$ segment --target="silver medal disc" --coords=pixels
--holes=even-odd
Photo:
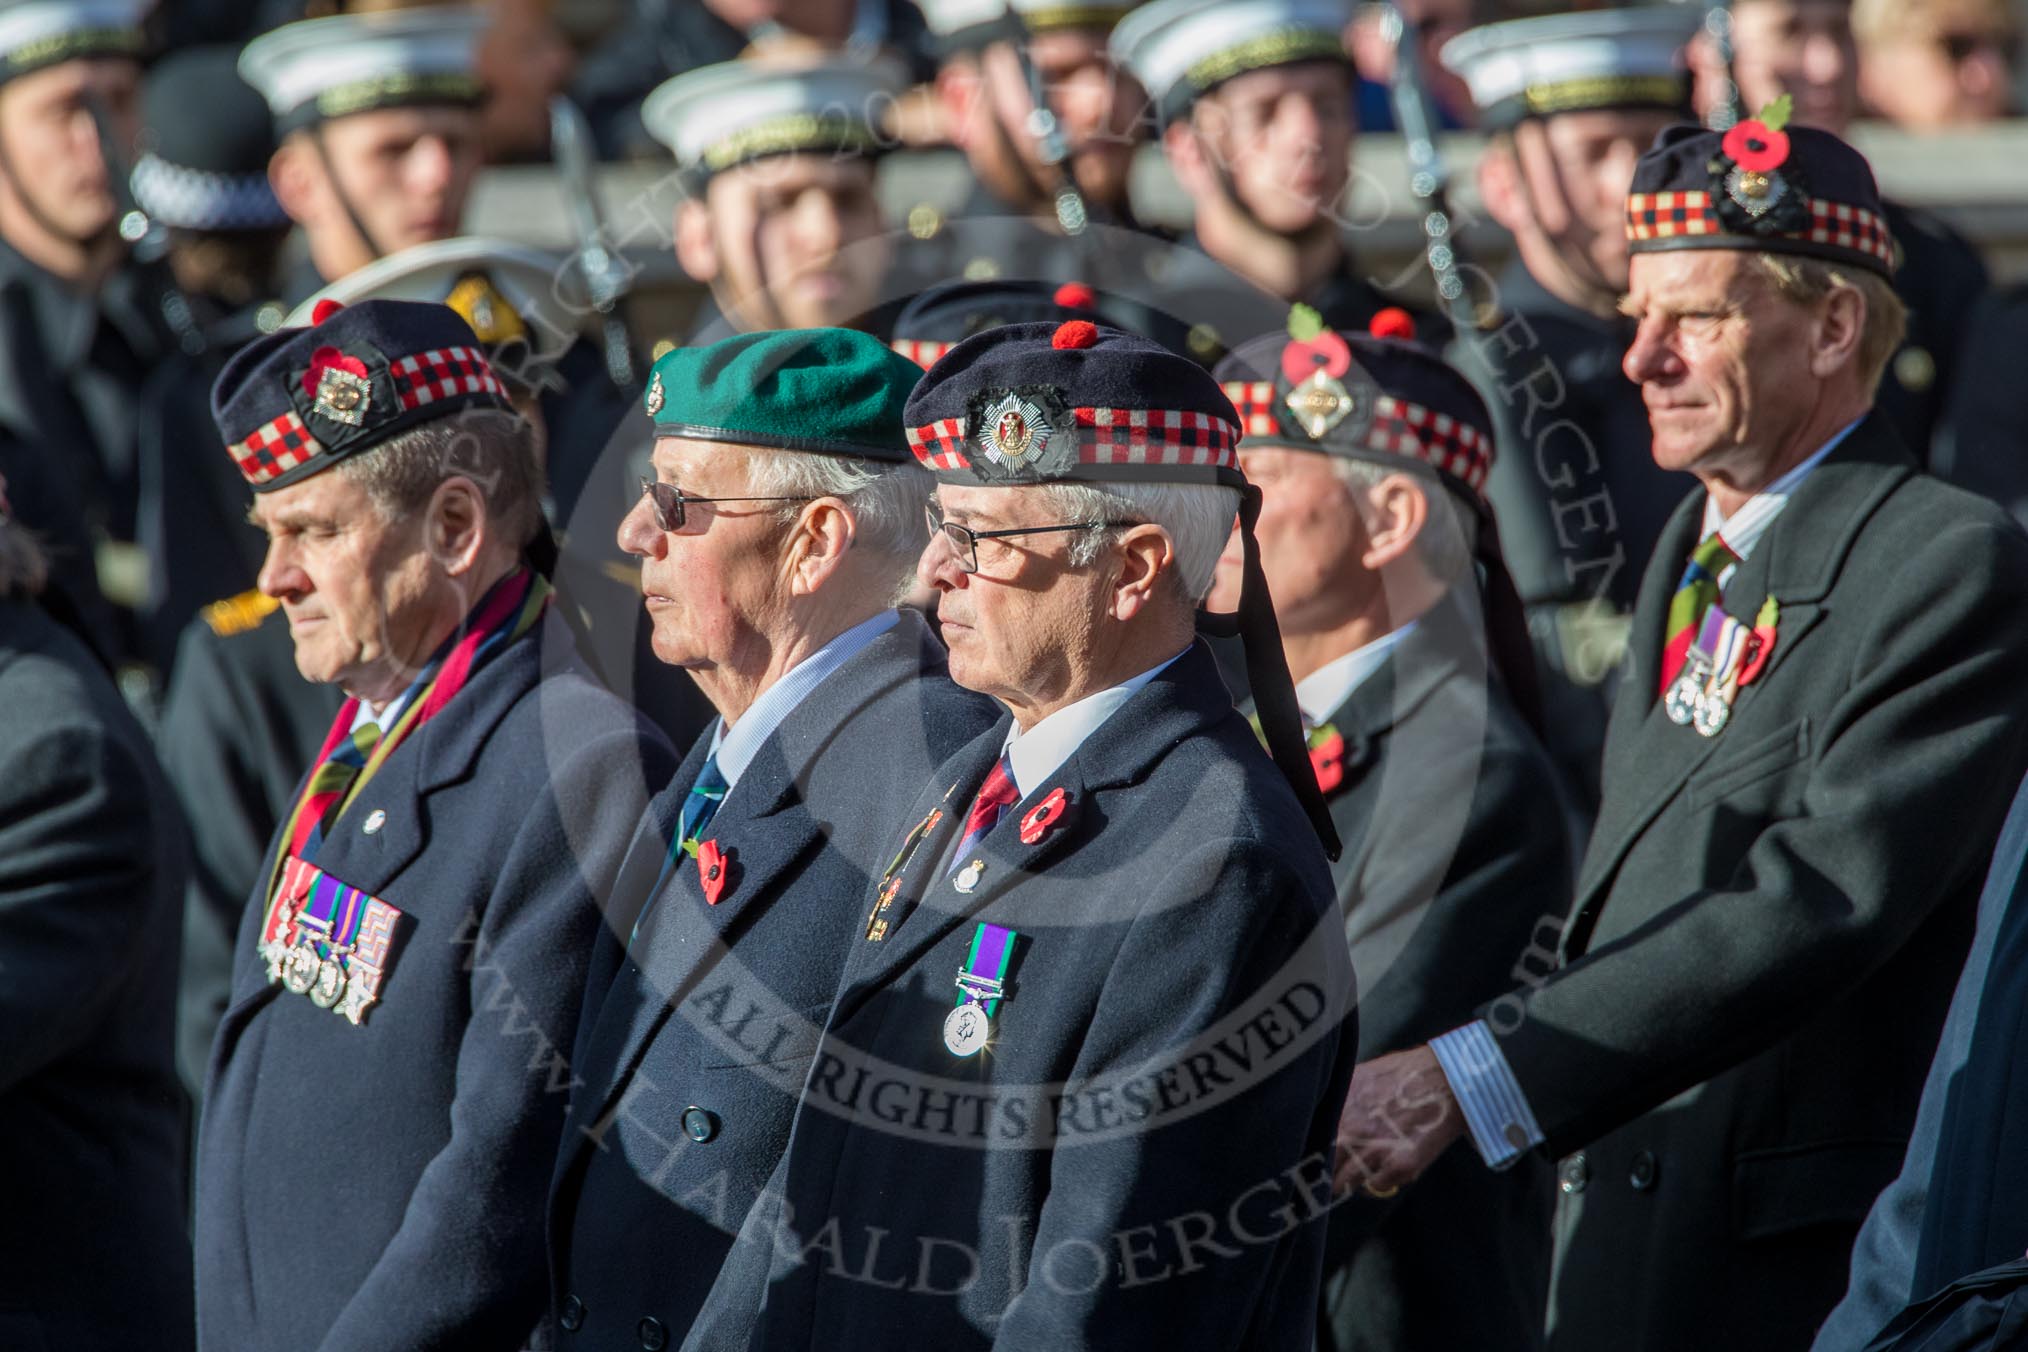
[[[1672,722],[1680,726],[1690,724],[1695,714],[1701,693],[1700,684],[1686,672],[1672,684],[1664,700],[1665,712]]]
[[[945,1046],[954,1055],[963,1057],[975,1054],[986,1045],[990,1027],[990,1020],[981,1006],[969,1001],[952,1010],[945,1020],[943,1033]]]
[[[282,960],[281,973],[284,985],[290,992],[301,995],[308,993],[316,980],[321,961],[311,945],[300,943],[289,949]]]
[[[1730,713],[1730,701],[1718,695],[1707,694],[1698,701],[1695,711],[1694,720],[1696,731],[1704,737],[1715,737],[1728,724]]]

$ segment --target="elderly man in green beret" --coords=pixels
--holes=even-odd
[[[920,553],[929,480],[908,451],[901,409],[921,370],[869,336],[837,328],[750,334],[664,356],[651,373],[643,404],[656,425],[652,480],[618,532],[622,547],[638,557],[657,656],[688,673],[719,713],[643,823],[617,886],[611,927],[594,965],[573,1065],[580,1080],[548,1211],[556,1319],[562,1347],[662,1346],[693,1328],[747,1213],[779,1161],[814,1046],[894,825],[938,765],[993,722],[995,706],[948,681],[943,650],[918,613],[893,608]]]

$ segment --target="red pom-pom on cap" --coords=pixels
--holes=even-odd
[[[1376,313],[1369,325],[1371,335],[1378,338],[1393,338],[1412,340],[1416,338],[1416,327],[1412,316],[1405,310],[1399,307],[1386,307]]]
[[[1060,307],[1072,309],[1092,309],[1096,303],[1096,295],[1091,287],[1081,282],[1067,282],[1058,287],[1053,295],[1053,302]]]
[[[1085,320],[1071,320],[1059,325],[1052,338],[1052,348],[1064,350],[1090,348],[1096,345],[1099,335],[1097,325]]]
[[[313,326],[320,325],[344,308],[342,302],[328,298],[316,302],[311,314],[311,321]]]

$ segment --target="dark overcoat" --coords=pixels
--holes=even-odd
[[[315,859],[319,869],[401,911],[379,1000],[357,1026],[270,981],[257,949],[266,889],[259,889],[241,917],[231,1001],[214,1045],[199,1143],[195,1225],[199,1345],[231,1352],[518,1348],[543,1315],[542,1210],[568,1098],[569,1057],[601,904],[652,786],[665,785],[675,759],[662,737],[586,675],[553,615],[478,671],[441,712],[402,743],[336,822]]]
[[[773,1215],[740,1235],[741,1253],[772,1259],[774,1269],[749,1346],[766,1349],[1207,1347],[1309,1349],[1314,1333],[1333,1133],[1351,1069],[1350,980],[1324,856],[1291,793],[1231,704],[1208,653],[1198,644],[1140,689],[985,835],[963,868],[946,869],[971,802],[1006,738],[1004,719],[943,767],[894,832],[900,849],[889,906],[867,912],[793,1126]],[[945,1044],[960,972],[982,921],[1018,933],[986,1049],[962,1058]]]
[[[1671,722],[1656,695],[1667,605],[1701,528],[1702,494],[1683,502],[1645,576],[1632,632],[1634,666],[1608,733],[1605,804],[1582,868],[1559,969],[1485,1011],[1561,1169],[1550,1324],[1553,1349],[1802,1348],[1841,1293],[1855,1229],[1898,1166],[1972,928],[1976,896],[2012,790],[2028,763],[2028,540],[1995,506],[1923,475],[1882,416],[1872,414],[1808,476],[1724,591],[1727,611],[1751,619],[1770,596],[1780,607],[1772,653],[1716,737]]]
[[[0,1220],[0,1346],[15,1352],[103,1352],[143,1346],[171,1351],[190,1347],[189,1243],[183,1225],[187,1168],[185,1108],[174,1071],[172,1038],[182,865],[180,817],[146,743],[105,671],[78,640],[22,600],[0,600],[0,886],[0,1150],[11,1164]]]
[[[578,1079],[548,1211],[561,1348],[628,1347],[649,1327],[677,1337],[692,1325],[745,1216],[780,1159],[810,1059],[853,941],[865,929],[862,899],[886,862],[893,828],[940,765],[999,718],[999,706],[948,681],[943,648],[919,614],[904,609],[896,623],[824,679],[765,741],[704,832],[731,860],[726,889],[709,902],[696,861],[687,857],[663,873],[685,800],[708,754],[710,737],[701,738],[642,824],[615,888],[614,922],[601,936],[573,1061]]]
[[[1532,946],[1553,941],[1570,902],[1574,866],[1556,770],[1488,666],[1474,606],[1449,596],[1428,612],[1327,721],[1342,740],[1342,781],[1329,803],[1345,850],[1332,871],[1359,987],[1359,1060],[1416,1046],[1471,1019],[1478,1005],[1511,988]],[[1491,1348],[1517,1352],[1536,1345],[1548,1272],[1549,1166],[1532,1157],[1506,1173],[1492,1174],[1464,1146],[1439,1160],[1369,1233],[1364,1197],[1336,1212],[1326,1281],[1333,1346],[1344,1351]],[[1470,1282],[1472,1298],[1459,1299],[1459,1281]]]

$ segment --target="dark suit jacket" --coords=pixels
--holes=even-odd
[[[0,600],[0,880],[0,1156],[11,1163],[0,1218],[0,1346],[15,1352],[98,1352],[122,1347],[190,1347],[189,1246],[184,1232],[185,1116],[171,1051],[182,871],[180,818],[147,744],[104,671],[77,640],[21,600]]]
[[[1476,1006],[1511,988],[1532,945],[1553,942],[1570,900],[1573,868],[1556,770],[1488,668],[1476,608],[1452,596],[1430,611],[1328,721],[1344,739],[1344,782],[1329,803],[1345,851],[1332,870],[1359,987],[1359,1060],[1418,1045],[1473,1018]],[[1490,1174],[1466,1148],[1441,1158],[1367,1236],[1372,1203],[1363,1197],[1335,1212],[1327,1284],[1333,1346],[1342,1349],[1525,1349],[1537,1343],[1548,1271],[1549,1166],[1534,1158],[1503,1174]]]
[[[384,987],[360,1027],[268,981],[256,948],[266,898],[259,887],[242,916],[231,1002],[214,1046],[199,1145],[195,1228],[200,1345],[222,1351],[516,1348],[539,1320],[544,1303],[541,1213],[567,1101],[569,1056],[600,905],[646,800],[645,785],[665,783],[675,759],[660,736],[584,674],[555,616],[479,670],[444,710],[401,745],[333,827],[316,866],[402,911]]]
[[[1980,900],[1976,933],[1926,1082],[1901,1173],[1876,1200],[1854,1246],[1848,1292],[1817,1334],[1816,1352],[1842,1352],[1866,1344],[1909,1304],[1926,1299],[1958,1278],[2021,1255],[2028,1246],[2028,1223],[2017,1200],[2023,1195],[2022,1162],[2028,1158],[2028,1104],[2021,1100],[2020,1039],[2028,1002],[2028,901],[2024,901],[2024,865],[2028,865],[2028,781],[2024,781],[2004,826]]]
[[[900,865],[885,938],[858,937],[780,1168],[778,1214],[742,1236],[742,1251],[775,1264],[753,1348],[1114,1348],[1130,1346],[1308,1349],[1313,1338],[1332,1137],[1350,1071],[1352,1028],[1337,1022],[1352,993],[1323,856],[1290,792],[1237,714],[1200,644],[1139,690],[977,845],[983,873],[945,868],[974,794],[1004,744],[1005,720],[953,757],[899,822],[895,836],[941,812]],[[946,1050],[943,1029],[979,922],[1019,932],[989,1047],[967,1059]],[[1020,824],[1061,788],[1064,813],[1024,844]]]
[[[1871,414],[1804,482],[1725,591],[1728,611],[1751,618],[1769,594],[1780,603],[1778,637],[1760,679],[1740,692],[1730,724],[1710,739],[1668,720],[1656,695],[1666,607],[1701,525],[1702,496],[1684,502],[1645,577],[1633,629],[1634,668],[1609,728],[1605,805],[1584,862],[1559,970],[1486,1012],[1554,1154],[1584,1149],[1564,1166],[1550,1315],[1553,1348],[1801,1347],[1837,1298],[1857,1222],[1901,1161],[1921,1084],[1970,935],[1974,900],[2008,797],[2028,762],[2028,539],[1993,506],[1922,475],[1883,418]]]
[[[710,738],[700,740],[641,825],[615,890],[615,923],[602,935],[573,1060],[578,1080],[549,1209],[551,1255],[564,1349],[631,1345],[647,1317],[679,1337],[701,1309],[740,1223],[780,1159],[809,1062],[853,941],[864,933],[864,897],[885,863],[893,829],[937,767],[999,718],[999,706],[948,681],[942,647],[916,611],[903,611],[898,622],[825,679],[768,738],[704,833],[731,856],[733,872],[717,904],[707,903],[695,861],[683,858],[654,893],[689,790],[706,758]],[[632,946],[621,952],[644,898],[649,903]]]

